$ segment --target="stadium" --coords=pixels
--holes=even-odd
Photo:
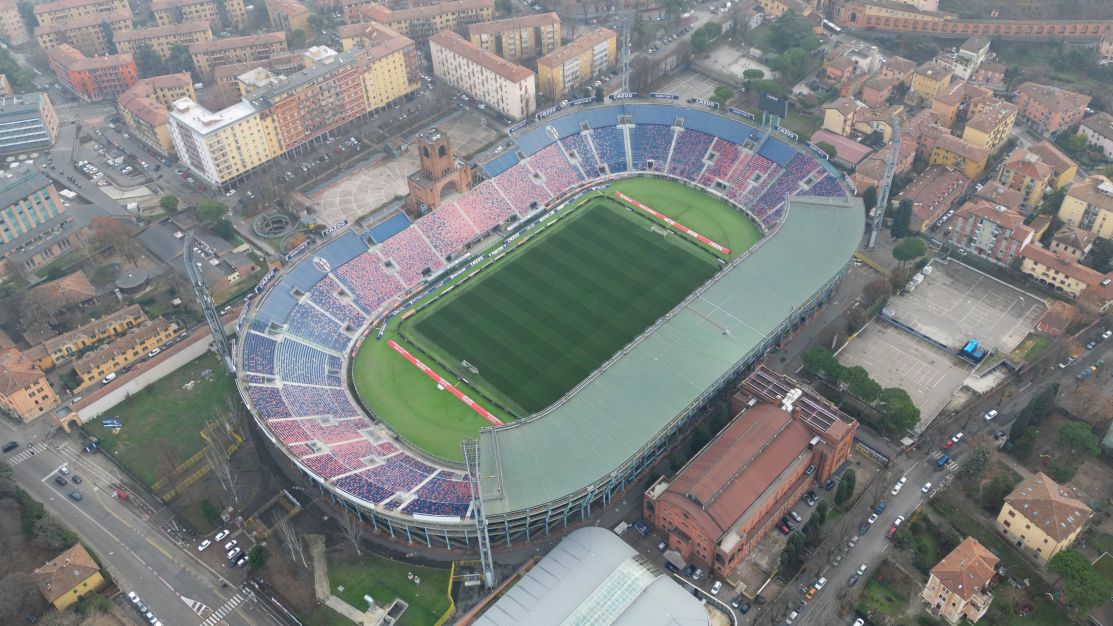
[[[389,231],[341,228],[279,273],[266,276],[237,321],[237,381],[242,397],[279,455],[338,503],[353,509],[375,530],[400,541],[440,548],[475,550],[478,529],[485,528],[493,544],[506,546],[555,533],[588,519],[655,463],[711,398],[779,345],[830,297],[860,240],[865,218],[860,204],[847,193],[841,176],[818,153],[728,115],[678,104],[627,100],[557,112],[511,134],[515,148],[480,166],[484,181],[412,222],[404,220]]]

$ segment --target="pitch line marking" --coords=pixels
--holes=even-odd
[[[427,366],[392,339],[387,341],[388,345],[421,371],[431,378],[440,386],[448,391],[459,400],[495,426],[502,426],[504,423],[466,395],[461,392],[454,386]]]

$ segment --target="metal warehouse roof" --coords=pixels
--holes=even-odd
[[[858,199],[848,204],[845,198],[796,197],[789,199],[789,213],[779,230],[756,248],[738,265],[722,273],[704,293],[675,312],[673,316],[584,386],[563,404],[542,417],[482,431],[479,440],[480,482],[487,515],[497,515],[540,506],[598,482],[604,487],[611,474],[655,436],[756,347],[797,308],[803,305],[844,267],[861,240],[865,214]]]

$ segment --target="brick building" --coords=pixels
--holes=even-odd
[[[228,27],[243,28],[247,22],[246,8],[243,0],[151,0],[151,10],[158,26],[163,26],[198,21],[208,21],[213,32],[219,32]],[[223,22],[226,15],[228,23]]]
[[[271,32],[258,35],[235,37],[196,43],[189,46],[189,52],[198,76],[207,81],[212,78],[214,68],[222,65],[264,60],[287,51],[286,32]]]
[[[1029,82],[1025,82],[1017,90],[1016,103],[1019,108],[1019,116],[1021,120],[1041,133],[1052,135],[1075,127],[1082,121],[1091,98],[1086,95],[1056,87]]]
[[[171,48],[177,45],[188,46],[192,44],[212,40],[213,36],[208,21],[197,21],[186,23],[132,30],[118,34],[115,38],[117,49],[120,53],[133,52],[143,46],[148,46],[164,59],[170,54]]]
[[[959,249],[1000,265],[1009,266],[1018,261],[1024,248],[1034,241],[1034,231],[1024,223],[1023,216],[1002,206],[995,206],[983,200],[977,200],[966,203],[957,210],[952,221],[954,227],[944,235],[944,239]]]
[[[967,537],[932,569],[927,583],[920,597],[928,605],[930,612],[940,616],[956,626],[964,620],[974,624],[985,615],[994,597],[989,591],[989,584],[995,576],[999,558],[971,537]]]
[[[130,53],[126,53],[89,58],[71,46],[64,44],[47,51],[50,66],[61,84],[86,101],[96,101],[116,98],[138,81],[138,70],[133,57]]]
[[[30,421],[58,404],[59,400],[46,378],[42,370],[16,348],[9,348],[0,352],[0,409],[25,422]]]
[[[77,360],[74,364],[74,371],[82,381],[76,390],[81,390],[97,383],[109,374],[138,361],[147,356],[149,352],[169,342],[178,330],[176,326],[161,317],[142,324],[130,330],[123,336],[96,349]]]
[[[561,25],[559,16],[555,13],[550,12],[468,25],[468,37],[471,43],[484,50],[516,63],[521,63],[539,58],[555,50],[561,43]]]

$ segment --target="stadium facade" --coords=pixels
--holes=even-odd
[[[841,175],[811,151],[732,117],[681,105],[629,101],[566,111],[541,120],[513,136],[518,147],[481,166],[488,179],[460,197],[387,236],[343,228],[263,282],[238,319],[237,380],[243,398],[280,457],[340,504],[351,507],[375,530],[396,540],[442,548],[476,549],[477,515],[481,512],[494,547],[545,537],[590,519],[665,454],[708,402],[779,346],[831,296],[861,238],[865,221],[861,203],[847,194]],[[361,340],[376,341],[373,331],[397,308],[456,269],[466,245],[540,216],[595,185],[630,175],[660,176],[703,189],[741,210],[762,228],[764,236],[551,407],[513,424],[483,430],[477,439],[464,442],[466,466],[435,458],[407,445],[348,392],[349,364]]]

